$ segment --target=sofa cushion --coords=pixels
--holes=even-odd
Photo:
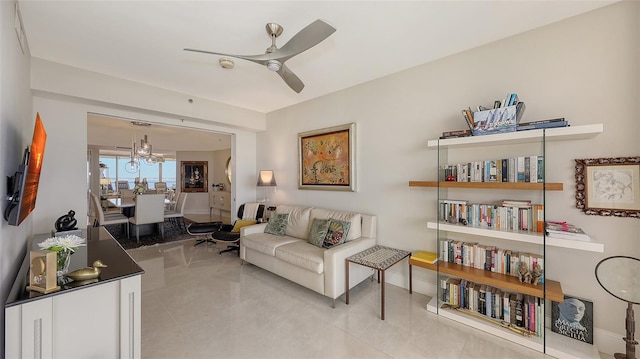
[[[311,218],[315,218],[328,219],[332,218],[340,220],[349,222],[351,223],[349,231],[346,240],[347,242],[354,239],[360,238],[362,235],[362,225],[361,223],[362,219],[360,214],[346,211],[342,211],[319,208],[313,208],[311,212]]]
[[[280,246],[276,249],[275,256],[283,261],[316,273],[323,273],[324,253],[324,249],[315,246],[305,241],[296,242]]]
[[[267,255],[274,256],[277,248],[281,246],[296,242],[304,242],[303,240],[285,236],[281,236],[265,233],[255,233],[241,238],[241,245]]]
[[[288,221],[288,213],[282,213],[280,214],[276,214],[272,215],[264,231],[266,233],[280,236],[284,236],[286,232],[286,229]]]
[[[249,225],[253,225],[257,223],[257,221],[255,220],[246,220],[238,219],[234,224],[233,228],[232,228],[231,232],[235,233],[239,233],[241,228]]]
[[[288,213],[289,215],[285,235],[306,240],[309,230],[311,220],[310,215],[312,207],[308,207],[285,205],[279,205],[276,209],[276,214],[281,213]]]
[[[311,224],[308,237],[308,242],[318,247],[322,248],[327,232],[329,228],[330,219],[324,219],[314,218]]]
[[[329,226],[323,245],[324,248],[331,248],[339,245],[344,243],[349,231],[350,226],[350,222],[343,221],[335,219],[330,219]]]

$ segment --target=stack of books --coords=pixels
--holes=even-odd
[[[573,225],[569,224],[565,222],[557,222],[547,221],[545,230],[548,237],[555,238],[585,241],[589,241],[591,240],[590,236],[581,229]]]
[[[432,252],[423,251],[419,251],[413,255],[412,254],[411,259],[430,264],[435,264],[438,260],[437,254]]]

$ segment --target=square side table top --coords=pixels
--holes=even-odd
[[[351,262],[379,270],[385,270],[404,258],[410,255],[412,252],[378,245],[377,245],[358,253],[347,258],[346,259]]]

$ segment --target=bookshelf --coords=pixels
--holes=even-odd
[[[516,292],[541,298],[545,298],[545,290],[546,292],[546,298],[555,301],[563,301],[564,298],[560,282],[546,279],[544,284],[537,285],[521,283],[517,277],[488,271],[446,262],[442,262],[438,265],[410,259],[409,263],[412,265],[450,275],[459,278],[469,280],[476,283],[481,283],[500,288],[510,292]]]
[[[540,183],[510,182],[449,182],[427,181],[409,181],[409,186],[412,187],[456,188],[479,189],[491,189],[514,190],[535,190],[540,191],[544,189],[551,191],[563,191],[563,183],[545,183],[547,184]]]
[[[539,351],[561,358],[597,358],[597,352],[592,345],[576,350],[580,343],[573,340],[569,343],[561,336],[551,332],[549,320],[552,301],[560,302],[564,300],[561,282],[544,277],[544,282],[537,285],[520,282],[518,277],[440,260],[434,264],[409,259],[411,265],[437,272],[438,293],[427,305],[428,310],[441,316],[476,328]],[[407,183],[412,188],[435,188],[438,192],[436,205],[440,211],[440,200],[452,199],[448,195],[463,190],[491,201],[496,201],[521,194],[525,197],[535,197],[544,206],[546,191],[564,191],[564,184],[543,181],[535,183],[521,182],[465,182],[443,181],[440,171],[443,165],[452,165],[447,160],[451,154],[458,158],[466,158],[471,152],[495,146],[491,154],[502,153],[507,157],[513,152],[534,150],[532,154],[545,158],[551,154],[547,152],[547,142],[552,141],[566,141],[592,138],[603,132],[603,124],[577,126],[524,131],[481,136],[428,140],[427,147],[438,150],[437,180],[412,180]],[[505,292],[540,298],[542,314],[535,317],[540,320],[537,336],[526,337],[484,318],[451,308],[443,303],[440,292],[441,279],[456,278],[498,289]],[[482,243],[500,243],[501,248],[518,250],[536,248],[532,253],[544,256],[550,248],[565,248],[604,253],[604,244],[593,241],[587,242],[546,237],[543,233],[515,230],[497,230],[487,226],[473,226],[436,220],[427,222],[427,228],[437,232],[437,253],[441,253],[441,241],[449,239]],[[464,151],[454,153],[458,148]],[[545,205],[545,213],[549,210]],[[545,262],[544,268],[550,264]]]
[[[604,253],[604,244],[596,241],[587,241],[573,240],[549,237],[543,237],[541,233],[536,233],[524,231],[508,231],[468,226],[460,224],[452,224],[444,222],[435,222],[429,221],[426,228],[437,230],[452,232],[477,236],[496,238],[519,242],[523,242],[558,247],[595,252]]]

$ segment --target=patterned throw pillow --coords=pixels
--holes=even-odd
[[[267,233],[284,237],[288,221],[289,213],[281,213],[279,214],[275,214],[271,216],[267,225],[264,232]]]
[[[255,220],[247,220],[238,219],[235,223],[233,229],[230,231],[234,233],[239,233],[242,227],[252,225],[257,223],[257,221]]]
[[[330,221],[328,230],[323,243],[323,248],[330,248],[344,243],[351,225],[350,222],[347,222],[331,218]]]
[[[308,242],[318,247],[322,248],[327,233],[329,228],[330,219],[324,219],[314,218],[311,225],[308,237]]]

